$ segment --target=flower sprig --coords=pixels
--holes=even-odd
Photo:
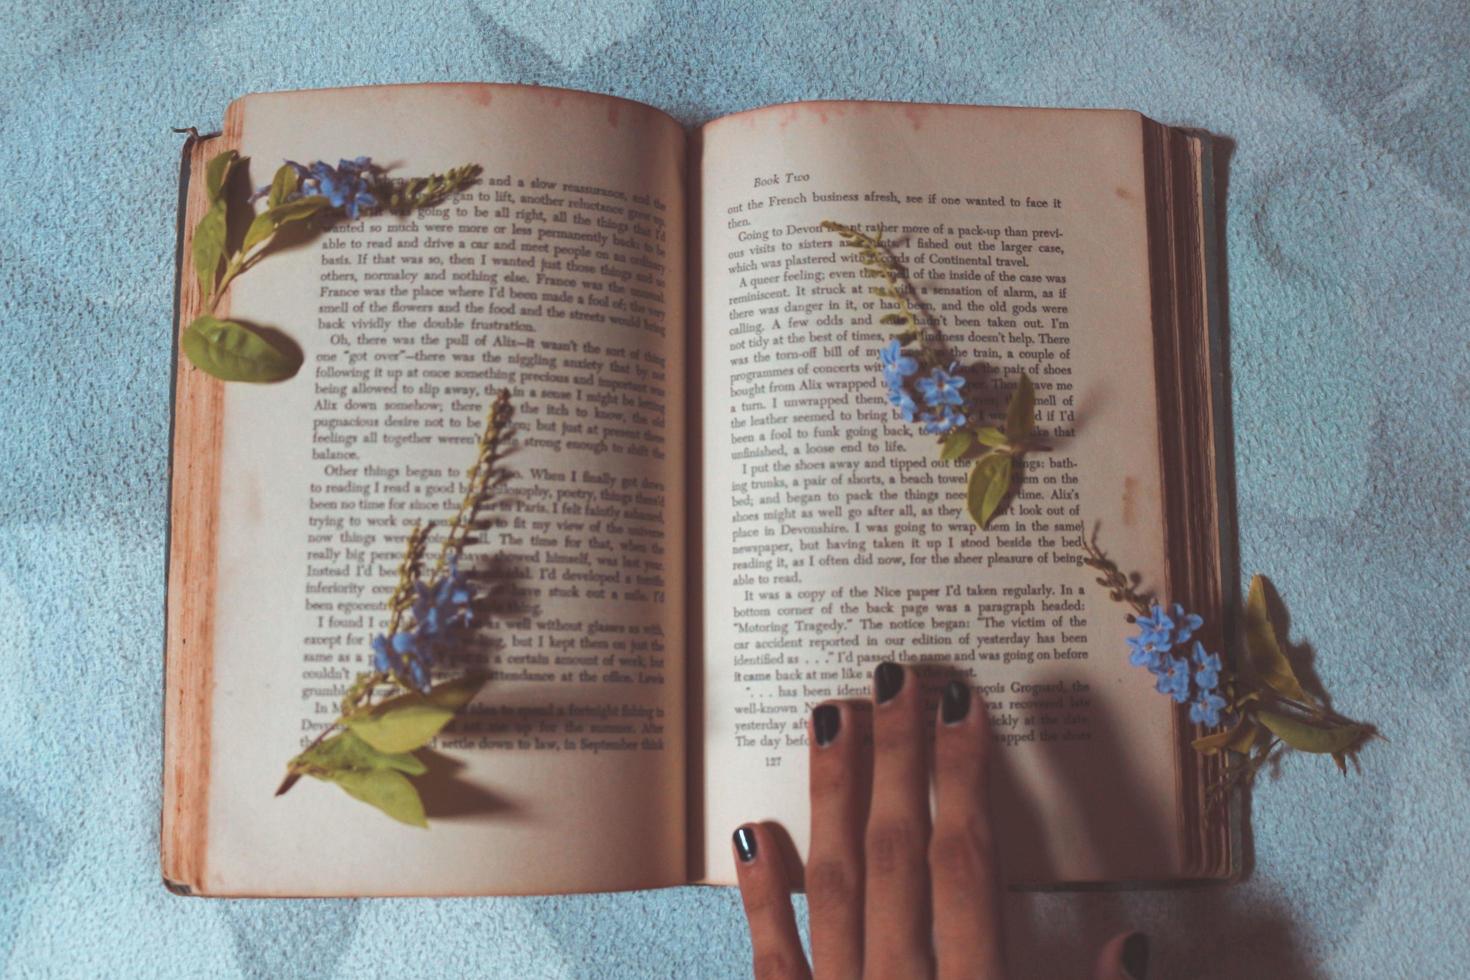
[[[1109,597],[1133,610],[1126,616],[1139,630],[1127,639],[1130,664],[1147,669],[1155,678],[1156,690],[1189,707],[1189,721],[1208,731],[1192,740],[1192,747],[1206,756],[1228,750],[1244,757],[1212,791],[1217,799],[1238,782],[1250,782],[1276,749],[1282,747],[1331,756],[1345,776],[1348,762],[1377,732],[1374,726],[1350,720],[1333,712],[1303,687],[1279,644],[1269,614],[1263,576],[1253,576],[1243,614],[1244,654],[1236,664],[1228,664],[1221,654],[1208,651],[1195,634],[1204,626],[1204,618],[1175,603],[1168,606],[1137,590],[1139,576],[1123,574],[1097,544],[1097,528],[1090,539],[1083,537],[1083,563],[1099,572],[1098,583],[1109,589]]]
[[[478,165],[463,166],[445,174],[407,180],[392,178],[367,157],[339,161],[337,168],[320,161],[305,165],[290,160],[277,169],[270,184],[261,188],[247,202],[234,200],[229,192],[231,178],[247,160],[231,149],[211,158],[205,169],[206,212],[195,227],[190,250],[204,309],[184,330],[180,348],[195,366],[220,380],[264,383],[292,377],[302,364],[300,349],[281,338],[270,339],[262,332],[216,315],[219,302],[235,279],[255,266],[271,249],[283,231],[320,231],[340,219],[353,220],[385,209],[400,214],[438,203],[473,184],[482,170]],[[253,205],[264,197],[265,207],[257,211]]]
[[[910,299],[912,289],[895,258],[882,240],[882,228],[872,235],[832,220],[820,223],[856,249],[866,275],[883,280],[883,285],[871,287],[871,293],[894,306],[880,316],[879,323],[899,328],[880,352],[880,365],[890,401],[906,422],[919,424],[926,433],[940,437],[940,458],[945,461],[973,459],[966,494],[967,510],[975,524],[984,529],[1008,497],[1025,451],[1040,448],[1035,433],[1034,389],[1028,375],[1022,372],[1009,402],[1004,428],[979,423],[979,411],[965,392],[966,378],[947,348],[943,335],[936,329],[925,329]]]
[[[449,521],[435,561],[425,570],[425,557],[432,524],[416,524],[409,533],[398,569],[398,582],[388,601],[388,629],[371,640],[373,670],[360,673],[344,695],[339,718],[287,764],[287,775],[275,795],[285,794],[303,775],[338,784],[346,792],[409,825],[428,826],[422,800],[410,777],[426,774],[428,767],[416,754],[478,693],[488,676],[474,671],[435,685],[432,680],[438,656],[445,645],[473,623],[474,589],[459,566],[462,554],[484,522],[478,515],[502,477],[498,465],[511,423],[510,393],[501,391],[489,408],[474,464],[466,470],[467,488],[457,513]]]

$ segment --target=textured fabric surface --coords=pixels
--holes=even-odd
[[[743,107],[813,97],[1137,108],[1164,122],[1202,127],[1226,138],[1223,228],[1242,569],[1270,574],[1291,611],[1290,631],[1342,711],[1380,723],[1389,737],[1363,754],[1364,775],[1343,780],[1325,759],[1293,756],[1261,782],[1250,807],[1255,869],[1239,887],[1153,893],[1013,896],[1007,901],[1011,955],[1020,976],[1071,976],[1104,936],[1132,923],[1154,935],[1155,977],[1463,977],[1469,948],[1470,669],[1466,657],[1467,210],[1470,206],[1470,8],[1458,0],[1418,4],[1321,0],[1196,4],[1123,0],[1076,6],[761,2],[406,0],[387,6],[169,2],[3,5],[0,20],[0,636],[0,977],[739,977],[749,953],[735,892],[720,888],[525,900],[259,902],[186,900],[159,884],[161,647],[176,169],[180,142],[170,125],[216,126],[228,100],[246,91],[422,80],[528,81],[598,90],[651,102],[692,123]]]

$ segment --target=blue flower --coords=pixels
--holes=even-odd
[[[392,662],[389,651],[388,641],[384,635],[379,634],[370,642],[374,652],[373,663],[375,671],[382,673],[390,673],[392,669]]]
[[[897,338],[892,338],[880,351],[880,359],[884,370],[885,378],[894,375],[900,380],[917,372],[919,368],[918,361],[904,353],[901,343]]]
[[[927,404],[934,407],[949,405],[959,406],[963,404],[963,398],[959,390],[965,383],[964,378],[951,373],[956,367],[952,364],[949,372],[937,366],[933,368],[929,376],[918,378],[917,386]]]
[[[410,671],[413,684],[422,691],[427,691],[430,687],[430,679],[429,670],[422,659],[413,659],[410,664]]]
[[[1146,667],[1152,671],[1160,670],[1161,656],[1166,651],[1160,647],[1157,632],[1146,626],[1140,618],[1140,630],[1137,635],[1128,637],[1127,641],[1131,648],[1129,659],[1130,665]]]
[[[944,405],[938,414],[926,413],[923,417],[925,432],[936,435],[944,435],[964,425],[967,417],[950,405]]]
[[[1221,711],[1226,705],[1226,701],[1220,696],[1213,693],[1202,693],[1198,699],[1191,703],[1189,715],[1191,722],[1213,727],[1219,724]]]
[[[903,387],[901,382],[889,377],[889,402],[899,410],[905,422],[914,422],[918,408],[909,392]]]
[[[375,669],[396,674],[402,680],[421,690],[428,690],[435,656],[452,628],[471,625],[473,621],[471,606],[476,592],[458,567],[458,556],[450,555],[441,578],[432,587],[419,580],[413,582],[414,601],[411,607],[413,629],[396,632],[390,639],[380,635],[372,641]]]
[[[1195,632],[1203,626],[1203,618],[1196,614],[1186,612],[1182,606],[1176,603],[1173,607],[1175,623],[1175,641],[1181,644],[1188,641]]]
[[[314,161],[308,167],[290,159],[285,162],[295,170],[299,178],[298,190],[288,196],[287,201],[307,196],[325,196],[332,206],[345,212],[350,219],[357,219],[361,210],[376,210],[381,204],[372,192],[372,186],[382,169],[373,165],[369,157],[359,157],[353,160],[339,160],[338,166],[334,168],[322,161]],[[255,198],[269,192],[269,186],[257,192]]]
[[[1178,703],[1184,703],[1190,699],[1190,674],[1187,660],[1168,655],[1163,658],[1160,671],[1157,675],[1156,688],[1160,693],[1168,694]]]
[[[1219,655],[1208,653],[1200,642],[1196,640],[1194,644],[1193,659],[1200,669],[1195,673],[1195,683],[1203,691],[1211,691],[1218,687],[1221,662]]]

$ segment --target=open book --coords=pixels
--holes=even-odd
[[[526,894],[734,882],[729,834],[741,821],[779,820],[804,852],[807,833],[806,718],[821,699],[868,697],[873,666],[889,658],[968,678],[984,695],[996,729],[998,832],[1007,882],[1030,886],[1229,877],[1234,865],[1231,821],[1204,801],[1213,763],[1188,749],[1194,728],[1127,656],[1124,614],[1080,563],[1082,535],[1097,523],[1111,558],[1219,627],[1227,538],[1215,458],[1220,381],[1211,328],[1213,230],[1208,142],[1132,113],[817,101],[741,112],[690,131],[662,111],[618,98],[538,87],[449,83],[250,95],[230,105],[221,132],[186,149],[186,176],[226,148],[240,151],[259,185],[284,161],[366,156],[407,176],[482,164],[479,184],[427,212],[343,222],[308,244],[273,256],[231,287],[229,315],[289,333],[306,356],[298,375],[275,385],[222,384],[177,359],[168,580],[163,876],[193,894],[277,896]],[[511,597],[473,647],[492,679],[436,744],[437,784],[423,786],[432,829],[408,828],[312,779],[277,799],[284,764],[334,718],[345,688],[368,664],[408,527],[453,513],[487,403],[501,387],[511,391],[517,429],[497,527],[468,556]],[[1030,454],[1011,501],[983,532],[964,513],[965,471],[887,405],[877,354],[889,333],[854,252],[820,221],[879,228],[954,351],[991,369],[998,411],[1023,369],[1033,378],[1048,451]],[[179,327],[200,307],[186,240],[181,250]],[[203,180],[185,178],[183,236],[203,213]]]

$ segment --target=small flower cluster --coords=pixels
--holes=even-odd
[[[295,170],[299,178],[298,189],[286,198],[287,202],[301,197],[322,196],[327,198],[332,207],[342,210],[351,219],[356,219],[361,211],[374,211],[382,207],[374,191],[384,172],[381,168],[374,165],[369,157],[361,156],[351,160],[341,159],[336,169],[322,161],[315,161],[307,166],[287,159],[286,164]],[[268,186],[259,189],[255,197],[265,196],[270,190]]]
[[[434,657],[453,628],[472,625],[473,617],[470,606],[474,598],[474,591],[458,567],[457,556],[451,554],[447,560],[445,573],[436,585],[430,586],[417,579],[413,582],[415,597],[412,607],[413,625],[411,629],[394,631],[390,636],[380,634],[372,640],[374,669],[385,674],[392,674],[421,691],[429,690]]]
[[[919,361],[905,352],[899,339],[894,337],[880,351],[882,372],[889,389],[889,400],[901,413],[905,421],[922,423],[926,432],[936,435],[945,435],[965,425],[964,400],[960,390],[965,384],[964,378],[956,374],[956,365],[951,364],[948,370],[938,366],[933,367],[927,375],[920,374]],[[921,408],[914,396],[916,391],[922,404]]]
[[[1187,612],[1176,602],[1170,611],[1155,603],[1148,614],[1135,617],[1139,632],[1127,640],[1131,648],[1129,660],[1132,665],[1145,667],[1156,677],[1156,690],[1171,696],[1179,704],[1190,702],[1190,721],[1212,727],[1220,724],[1220,715],[1227,702],[1219,693],[1221,662],[1219,655],[1208,653],[1199,640],[1192,640],[1194,634],[1204,623],[1200,616]]]

